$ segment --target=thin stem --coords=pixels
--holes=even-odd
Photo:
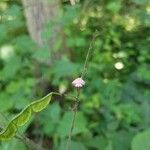
[[[89,59],[92,48],[93,42],[94,42],[96,37],[98,36],[97,31],[97,29],[93,35],[92,42],[91,40],[90,44],[86,57],[84,64],[83,70],[81,74],[81,78],[84,78],[85,75],[87,70],[88,64]]]
[[[66,148],[66,150],[69,150],[70,148],[71,141],[72,137],[72,133],[74,128],[75,120],[77,111],[74,111],[73,115],[72,124],[71,122],[71,127],[68,138]]]
[[[72,119],[71,126],[68,138],[66,146],[66,150],[69,150],[70,148],[72,136],[73,131],[75,124],[75,120],[78,108],[79,102],[80,91],[81,90],[77,89],[77,95],[76,100],[72,109],[73,113],[73,118]]]
[[[60,96],[62,96],[66,97],[71,98],[75,101],[76,101],[77,97],[73,95],[63,94],[56,92],[52,92],[52,94]]]
[[[55,95],[62,96],[62,94],[57,92],[50,92]]]

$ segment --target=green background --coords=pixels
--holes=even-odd
[[[20,0],[1,0],[0,3],[0,128],[5,127],[10,119],[17,114],[28,104],[34,99],[38,99],[52,91],[65,92],[74,95],[75,91],[71,84],[72,81],[80,75],[83,66],[87,51],[91,41],[93,33],[97,30],[99,34],[92,47],[92,51],[85,80],[86,84],[81,93],[80,100],[80,105],[76,120],[71,147],[71,150],[150,150],[150,76],[150,2],[147,0],[81,0],[75,6],[71,6],[69,2],[62,1],[61,12],[54,22],[50,22],[44,29],[43,38],[47,38],[54,33],[52,31],[56,24],[59,24],[65,37],[65,47],[63,43],[64,37],[60,36],[55,39],[55,43],[53,48],[49,49],[47,45],[37,48],[36,44],[32,41],[27,30],[27,24],[24,16],[23,7]],[[64,150],[72,118],[72,114],[69,108],[73,102],[69,99],[61,97],[54,97],[49,106],[43,111],[32,118],[28,124],[19,131],[24,133],[28,137],[34,141],[39,143],[43,143],[44,147],[49,150]],[[0,150],[27,150],[26,146],[18,140],[14,139],[6,142],[0,142]],[[62,54],[60,60],[55,60],[51,66],[47,62],[51,59],[51,54],[56,53],[66,48],[67,52]],[[38,69],[38,76],[36,73]]]

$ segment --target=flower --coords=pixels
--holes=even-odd
[[[85,86],[85,82],[82,78],[79,78],[75,79],[72,83],[73,86],[77,88],[81,88],[84,84]]]

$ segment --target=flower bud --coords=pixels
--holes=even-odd
[[[84,84],[85,86],[85,82],[82,78],[79,78],[75,79],[72,83],[73,86],[77,88],[81,88]]]

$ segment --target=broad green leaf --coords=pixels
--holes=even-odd
[[[138,134],[133,138],[132,143],[132,150],[150,150],[150,129],[146,130]]]
[[[8,95],[9,94],[4,93],[0,93],[0,111],[3,112],[7,111],[13,107],[13,103],[10,99]]]
[[[130,144],[133,137],[133,132],[132,131],[128,132],[130,131],[121,130],[116,133],[117,132],[115,132],[110,135],[111,136],[111,140],[112,144],[110,145],[112,145],[112,149],[117,150],[129,150],[130,148]]]
[[[49,48],[45,46],[46,47],[41,47],[41,48],[35,51],[33,57],[38,60],[41,61],[42,60],[46,60],[50,58],[50,53]]]
[[[113,150],[112,145],[110,144],[104,149],[107,150]]]
[[[77,141],[73,141],[73,139],[70,144],[70,150],[88,150],[86,146],[80,141],[81,142]],[[65,150],[66,149],[66,145],[67,141],[66,140],[62,140],[58,148],[58,150]]]
[[[66,112],[63,117],[60,121],[60,123],[57,129],[57,134],[60,135],[62,136],[60,137],[64,137],[68,136],[68,129],[72,128],[71,127],[72,120],[73,116],[73,113],[71,112]],[[82,112],[78,112],[76,116],[75,123],[73,131],[72,135],[73,133],[73,135],[81,133],[86,133],[88,132],[87,127],[87,121],[85,117]]]
[[[111,2],[107,5],[107,9],[111,11],[116,13],[117,12],[121,9],[121,4],[118,2]]]
[[[5,65],[2,71],[2,79],[9,79],[13,77],[14,77],[14,76],[17,72],[22,66],[22,64],[21,60],[18,56],[14,56],[13,58],[12,56],[10,60],[9,58],[9,60]]]
[[[79,65],[76,64],[71,62],[67,59],[62,59],[60,60],[55,62],[53,66],[52,67],[52,73],[54,76],[53,84],[55,84],[59,83],[60,79],[63,77],[65,77],[77,74],[78,68],[79,70]],[[66,66],[64,67],[61,66]]]
[[[54,103],[50,105],[47,109],[43,110],[43,112],[42,112],[40,117],[41,127],[42,132],[48,136],[55,134],[56,128],[60,122],[61,113],[61,109],[58,103]]]
[[[34,102],[33,102],[29,105],[23,110],[22,111],[22,112],[12,119],[6,128],[7,129],[5,129],[1,132],[0,133],[0,140],[7,140],[13,137],[14,136],[15,136],[17,129],[18,126],[22,126],[27,122],[28,122],[33,112],[38,112],[44,109],[49,103],[51,99],[53,93],[49,93],[49,94],[41,99]]]
[[[83,143],[81,142],[76,142],[72,141],[71,144],[71,150],[78,150],[76,149],[81,150],[87,150],[87,149]]]

